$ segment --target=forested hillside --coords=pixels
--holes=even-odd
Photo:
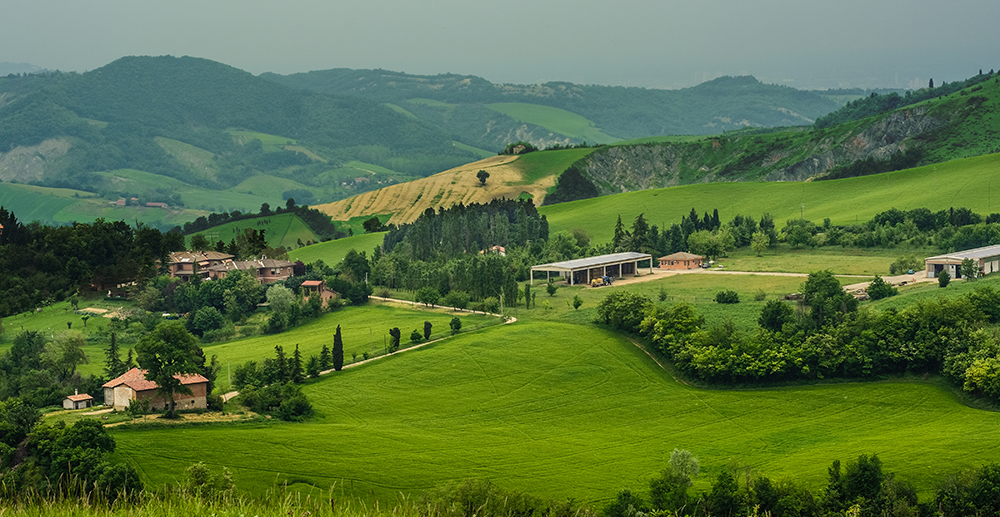
[[[418,116],[455,132],[457,140],[473,145],[497,147],[490,139],[496,128],[509,128],[511,118],[489,109],[491,103],[526,103],[562,109],[588,119],[605,133],[619,139],[678,134],[710,134],[746,127],[767,127],[811,124],[816,118],[836,110],[841,105],[831,98],[817,93],[780,86],[763,84],[751,76],[719,78],[691,88],[669,90],[572,84],[564,82],[554,82],[537,85],[494,84],[479,77],[450,74],[419,76],[383,70],[332,69],[291,75],[263,74],[264,78],[286,85],[311,91],[356,95],[400,106]],[[446,104],[450,112],[436,115],[426,109],[427,99]],[[531,123],[523,129],[531,131]]]
[[[477,154],[454,146],[449,136],[433,126],[369,100],[295,90],[207,59],[163,57],[125,57],[101,68],[82,74],[58,72],[0,78],[0,179],[4,181],[73,188],[98,193],[111,200],[138,194],[101,173],[127,169],[167,176],[194,187],[211,190],[231,188],[253,176],[262,174],[298,182],[318,198],[331,200],[393,182],[404,181],[474,160]],[[168,199],[168,192],[154,193],[145,201],[181,203],[180,199]],[[217,209],[251,207],[211,205]]]

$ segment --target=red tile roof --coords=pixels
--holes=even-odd
[[[76,395],[70,395],[66,397],[68,399],[74,402],[78,402],[87,400],[91,400],[93,397],[88,394],[80,394]]]
[[[136,391],[145,391],[158,388],[156,383],[145,378],[146,371],[138,368],[133,368],[120,376],[104,384],[102,387],[107,388],[114,388],[123,384]],[[180,374],[173,376],[180,380],[183,385],[207,383],[208,379],[199,374]]]
[[[312,280],[310,281],[306,281],[302,282],[301,286],[312,287],[317,287],[321,285],[322,285],[322,281],[316,280]]]

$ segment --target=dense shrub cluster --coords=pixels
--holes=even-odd
[[[727,325],[709,328],[691,305],[681,303],[661,308],[644,296],[622,292],[607,296],[597,307],[597,321],[618,329],[643,335],[653,347],[673,361],[679,370],[701,381],[720,383],[751,383],[836,378],[870,378],[886,374],[915,373],[939,373],[969,392],[998,400],[1000,394],[1000,338],[986,326],[1000,321],[1000,291],[986,285],[967,295],[952,299],[922,300],[902,310],[857,310],[857,301],[845,293],[829,272],[812,273],[804,286],[804,312],[798,313],[784,301],[771,300],[762,311],[758,328],[746,333]]]

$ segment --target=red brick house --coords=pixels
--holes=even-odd
[[[112,406],[115,410],[122,411],[127,408],[131,400],[149,399],[151,409],[164,410],[169,402],[155,391],[158,387],[156,383],[145,378],[146,371],[134,368],[103,385],[105,401],[105,405]],[[203,409],[207,408],[208,379],[199,374],[174,375],[186,387],[191,390],[192,394],[175,393],[173,398],[177,409]]]
[[[693,269],[700,268],[704,259],[703,256],[693,254],[685,252],[680,252],[658,258],[659,268],[664,269],[676,270]]]

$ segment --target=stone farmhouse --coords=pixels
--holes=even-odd
[[[203,279],[207,279],[209,276],[208,268],[228,262],[232,262],[234,256],[229,254],[212,251],[184,251],[171,253],[169,257],[170,277],[178,277],[186,281],[190,280],[195,273],[195,269],[197,266],[197,273]]]
[[[289,261],[263,258],[258,260],[244,261],[231,261],[216,265],[208,268],[209,276],[214,279],[218,279],[225,278],[226,274],[235,270],[242,270],[250,272],[260,283],[266,284],[285,280],[294,275],[294,269],[295,263]]]
[[[134,368],[103,385],[105,401],[105,405],[110,406],[119,411],[126,409],[132,400],[149,400],[151,409],[162,410],[167,407],[169,401],[155,392],[158,387],[156,383],[145,378],[146,371]],[[208,379],[199,374],[175,375],[185,387],[191,390],[192,394],[174,393],[174,398],[176,409],[203,409],[207,408]]]
[[[258,260],[242,261],[233,261],[233,255],[212,251],[184,251],[170,254],[169,268],[171,277],[180,278],[186,281],[191,279],[196,270],[198,275],[203,280],[224,278],[229,271],[242,270],[250,272],[260,283],[265,284],[284,280],[294,275],[294,269],[295,263],[289,261],[263,258]]]

